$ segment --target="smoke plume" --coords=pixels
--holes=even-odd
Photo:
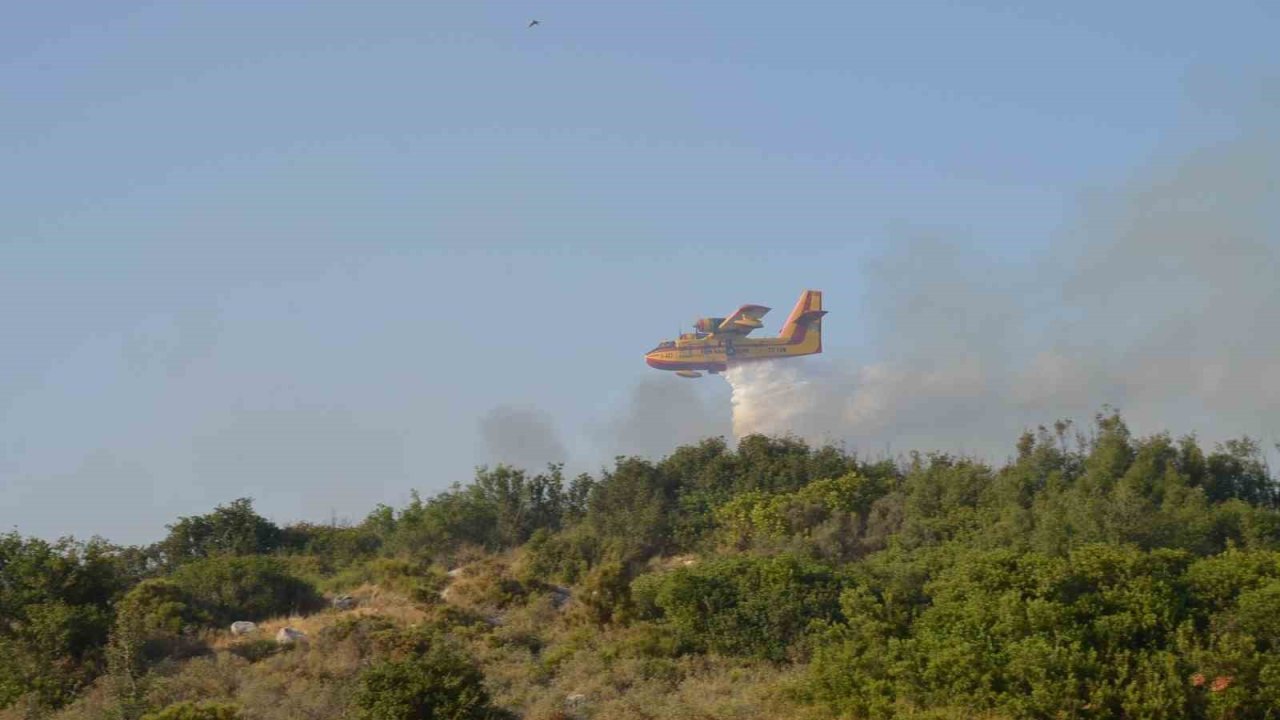
[[[1273,122],[1236,140],[1151,167],[1122,189],[1085,205],[1079,222],[1037,258],[1001,264],[941,238],[907,238],[898,251],[869,266],[859,283],[866,293],[858,319],[870,323],[872,340],[858,361],[823,356],[799,362],[742,364],[725,373],[732,390],[734,434],[789,432],[814,441],[845,441],[858,450],[938,449],[990,456],[1007,455],[1019,431],[1060,418],[1086,421],[1106,404],[1118,408],[1137,431],[1196,432],[1209,441],[1248,434],[1271,444],[1280,434],[1280,176],[1280,143]],[[827,306],[838,313],[839,289],[832,287]]]
[[[536,471],[551,463],[564,463],[568,458],[568,453],[560,440],[550,416],[536,408],[528,407],[499,406],[488,412],[480,421],[480,432],[484,462],[489,463],[500,463]]]
[[[699,383],[668,376],[648,378],[640,382],[632,389],[627,406],[622,413],[597,429],[598,444],[610,453],[651,457],[661,457],[671,452],[675,447],[709,437],[730,435],[728,413],[716,411],[715,404],[708,402],[699,392]]]

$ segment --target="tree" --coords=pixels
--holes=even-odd
[[[101,669],[103,649],[111,622],[111,606],[127,583],[115,548],[97,539],[83,544],[66,538],[52,544],[36,539],[26,539],[12,533],[0,536],[0,708],[8,706],[25,694],[39,707],[55,708],[70,700],[78,689],[89,682]]]
[[[1259,444],[1251,438],[1246,437],[1221,443],[1207,459],[1205,478],[1205,491],[1210,500],[1218,502],[1233,498],[1237,498],[1251,504],[1272,508],[1276,507],[1278,498],[1277,488],[1271,479]]]
[[[223,555],[248,555],[269,553],[280,547],[281,529],[253,511],[252,499],[242,498],[225,505],[220,505],[212,512],[204,515],[184,517],[170,526],[168,536],[158,544],[164,556],[171,566],[197,559]]]
[[[618,458],[613,470],[606,473],[593,490],[586,519],[601,539],[607,543],[617,556],[627,560],[640,560],[661,552],[670,544],[671,509],[675,498],[675,484],[651,463],[639,458]]]

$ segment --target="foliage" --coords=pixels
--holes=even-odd
[[[584,523],[579,523],[561,532],[553,533],[543,529],[536,531],[525,545],[520,571],[523,580],[536,579],[574,583],[581,579],[592,566],[602,561],[602,553],[599,540],[592,528]]]
[[[177,569],[169,578],[192,602],[197,612],[216,625],[225,625],[238,620],[259,620],[281,614],[295,614],[315,609],[322,605],[321,599],[313,586],[289,573],[283,563],[273,558],[254,556],[247,557],[221,556],[190,562]]]
[[[197,559],[225,555],[248,555],[270,553],[281,545],[281,531],[277,526],[259,515],[252,509],[252,499],[242,498],[220,506],[208,514],[181,518],[169,528],[168,536],[157,545],[171,566]]]
[[[102,668],[102,651],[111,623],[111,606],[126,584],[116,549],[98,540],[80,544],[67,539],[52,544],[36,539],[23,539],[15,533],[0,535],[0,709],[27,695],[28,702],[39,708],[58,707],[71,699]]]
[[[472,563],[460,569],[445,592],[451,602],[463,607],[487,612],[506,608],[524,599],[530,593],[530,588],[525,586],[512,575],[510,567],[505,563],[493,558],[487,558]]]
[[[116,623],[129,622],[137,624],[143,631],[177,635],[190,631],[193,627],[208,623],[208,618],[196,608],[193,599],[177,584],[169,579],[158,578],[144,581],[130,590],[116,606]]]
[[[672,626],[689,646],[712,652],[756,657],[779,662],[786,660],[792,647],[813,624],[838,619],[839,580],[829,567],[790,556],[765,558],[739,557],[724,558],[677,569],[667,573],[643,576],[632,586],[639,606],[651,617],[661,617]]]
[[[182,702],[170,706],[158,712],[143,716],[142,720],[240,720],[242,716],[236,706],[227,704]]]
[[[515,547],[525,542],[539,528],[558,529],[566,518],[581,515],[586,492],[585,479],[579,478],[566,487],[560,465],[551,465],[546,473],[531,475],[522,470],[500,465],[492,469],[480,468],[473,482],[467,486],[454,485],[451,489],[425,501],[415,494],[408,506],[399,512],[383,507],[370,516],[365,525],[379,534],[386,549],[392,553],[427,554],[443,560],[448,554],[468,545],[492,549]]]
[[[361,676],[355,703],[363,718],[370,720],[416,720],[420,718],[447,718],[459,720],[477,720],[494,717],[483,682],[483,676],[477,667],[461,653],[444,642],[437,641],[402,658],[382,661],[368,668]]]
[[[596,567],[585,579],[581,593],[583,606],[586,610],[590,620],[601,625],[616,621],[624,622],[630,618],[633,610],[630,588],[631,577],[622,563],[614,561],[604,563]]]
[[[280,548],[290,553],[320,560],[320,569],[327,573],[336,572],[374,557],[381,547],[381,538],[369,527],[346,527],[305,523],[298,523],[281,529]]]
[[[606,472],[591,494],[585,519],[609,555],[628,560],[643,559],[659,553],[669,547],[671,508],[674,502],[676,486],[672,479],[652,463],[639,458],[620,458],[613,469]]]
[[[375,584],[383,588],[401,593],[418,603],[432,604],[438,601],[440,592],[445,586],[447,578],[443,572],[425,561],[396,558],[375,558],[349,567],[329,579],[327,587],[344,590],[366,584]]]
[[[297,524],[279,529],[241,500],[174,523],[164,541],[145,549],[0,536],[0,702],[36,716],[78,697],[64,717],[132,717],[182,701],[231,699],[253,717],[489,717],[500,704],[527,717],[704,715],[710,717],[1045,717],[1268,718],[1280,703],[1280,496],[1257,442],[1243,437],[1204,450],[1195,437],[1135,436],[1116,412],[1106,411],[1084,429],[1063,421],[1024,433],[1002,466],[944,453],[914,453],[870,463],[835,447],[812,447],[794,438],[711,439],[677,449],[663,460],[621,457],[598,475],[566,480],[556,465],[536,474],[504,466],[478,469],[473,481],[398,508],[381,506],[356,526]],[[282,653],[266,638],[229,642],[211,627],[321,609],[316,584],[334,592],[362,586],[360,611],[302,617],[312,642]],[[160,711],[179,718],[200,710],[189,702]]]
[[[754,490],[739,494],[716,508],[714,516],[724,544],[734,548],[790,549],[811,554],[829,561],[848,561],[882,546],[879,540],[867,534],[872,509],[890,490],[883,482],[849,473],[837,478],[815,480],[792,492],[770,493]]]
[[[116,703],[118,713],[125,718],[137,717],[142,707],[146,684],[145,675],[151,666],[163,659],[187,657],[204,651],[204,645],[193,635],[196,627],[207,622],[207,616],[195,608],[186,593],[174,583],[164,579],[151,579],[138,584],[117,603],[115,619],[107,648],[109,689]]]

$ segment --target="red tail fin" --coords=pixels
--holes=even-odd
[[[778,335],[789,344],[804,344],[808,352],[821,352],[821,318],[828,312],[822,309],[822,291],[808,290],[803,293]],[[811,351],[807,346],[813,345]]]

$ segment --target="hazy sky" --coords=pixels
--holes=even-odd
[[[585,470],[620,452],[655,452],[690,433],[728,431],[728,386],[714,378],[689,384],[645,367],[641,354],[700,315],[721,315],[748,301],[772,306],[772,330],[804,287],[827,291],[826,353],[835,361],[878,363],[888,316],[867,288],[934,287],[936,271],[913,277],[912,263],[886,262],[921,237],[939,238],[983,269],[989,263],[1035,268],[1089,229],[1091,198],[1117,196],[1168,159],[1240,141],[1275,107],[1280,11],[1275,3],[967,3],[427,2],[48,2],[12,4],[0,28],[0,530],[142,542],[160,537],[165,523],[247,494],[276,521],[349,517],[469,478],[478,463],[553,455]],[[1082,399],[1089,408],[1117,400],[1102,393]],[[1257,187],[1275,193],[1268,164]]]

